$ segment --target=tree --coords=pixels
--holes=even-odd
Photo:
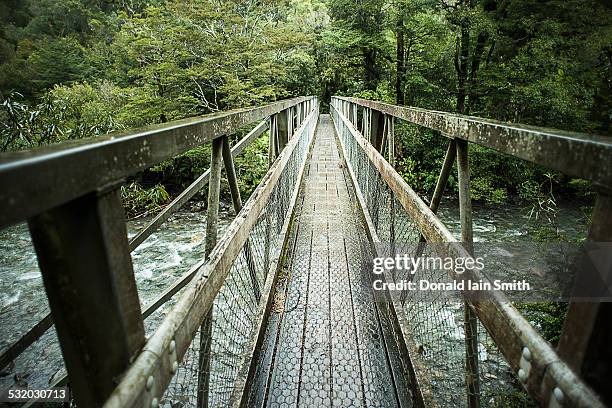
[[[384,14],[383,9],[385,2],[381,0],[365,0],[357,2],[349,0],[333,0],[329,2],[331,15],[334,27],[341,36],[346,37],[351,45],[359,54],[362,60],[363,89],[375,91],[383,76],[384,62],[389,62],[387,42],[384,33]]]

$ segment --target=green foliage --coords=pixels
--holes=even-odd
[[[121,186],[121,194],[126,214],[129,218],[133,218],[150,215],[155,213],[162,209],[164,205],[170,200],[170,196],[162,185],[158,184],[150,188],[144,188],[136,182]]]
[[[28,57],[28,67],[30,78],[30,91],[35,94],[38,90],[51,88],[56,84],[61,84],[73,82],[83,79],[83,60],[84,56],[83,49],[75,37],[71,36],[70,37],[46,38],[38,43],[38,48]]]
[[[269,136],[267,131],[266,133],[254,141],[241,155],[236,158],[235,163],[236,171],[239,183],[241,194],[245,199],[250,195],[260,182],[263,177],[266,173],[268,168],[268,150]]]
[[[583,132],[609,133],[612,114],[612,15],[609,4],[595,0],[553,0],[538,3],[532,0],[451,2],[436,0],[342,0],[232,1],[140,0],[116,1],[46,0],[6,0],[0,4],[0,149],[17,150],[229,109],[263,103],[290,96],[316,94],[322,98],[322,111],[333,94],[356,96],[393,103],[399,95],[409,105]],[[549,213],[551,192],[592,199],[589,183],[560,176],[482,148],[470,146],[473,199],[497,203],[516,196],[533,203],[536,217]],[[414,189],[424,194],[432,193],[448,140],[426,129],[396,124],[397,167]],[[133,178],[147,188],[161,183],[173,195],[187,185],[209,166],[209,148],[201,148],[166,162]],[[247,193],[262,175],[265,145],[260,145],[240,162],[243,191]],[[447,191],[455,191],[456,183],[453,175]]]
[[[207,145],[195,148],[183,154],[154,166],[142,175],[143,181],[149,185],[155,183],[163,183],[173,195],[177,195],[208,169],[210,165],[211,149],[210,145]]]
[[[493,187],[491,178],[486,176],[471,178],[471,196],[474,200],[497,204],[503,203],[507,197],[507,191],[503,188],[497,188]]]
[[[592,199],[594,198],[595,194],[592,187],[592,183],[586,180],[580,179],[570,179],[570,181],[565,185],[570,192],[578,197]]]
[[[511,385],[515,388],[511,391],[506,389],[493,388],[495,389],[484,391],[487,404],[486,406],[493,408],[535,408],[539,406],[523,389],[521,384],[517,381]]]
[[[0,151],[28,149],[43,145],[70,139],[79,139],[106,133],[115,130],[125,128],[121,123],[116,122],[115,115],[115,110],[123,104],[123,97],[117,88],[108,83],[102,83],[95,87],[86,83],[78,83],[71,86],[57,86],[50,90],[38,104],[31,106],[23,99],[22,95],[15,92],[9,94],[0,106],[0,118],[3,122],[0,128]]]
[[[559,340],[567,311],[568,304],[561,302],[536,302],[532,303],[524,303],[516,304],[516,306],[530,323],[536,327],[545,340],[556,346]]]

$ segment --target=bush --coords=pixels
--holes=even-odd
[[[170,196],[167,192],[163,185],[158,184],[150,188],[144,188],[136,182],[121,186],[121,194],[126,214],[128,218],[135,218],[150,215],[155,213],[162,209],[164,205],[170,200]]]
[[[471,180],[471,198],[477,201],[481,201],[489,203],[498,204],[505,202],[508,196],[507,191],[503,188],[496,188],[492,186],[493,182],[491,178],[487,177],[476,177]]]
[[[239,187],[244,202],[259,184],[261,180],[265,175],[268,169],[268,151],[269,137],[267,131],[262,136],[258,138],[248,147],[244,151],[241,155],[236,158],[235,163],[237,176],[239,183]]]
[[[163,184],[172,195],[177,195],[208,169],[210,168],[211,146],[209,142],[208,144],[192,149],[181,155],[164,161],[157,165],[152,167],[144,172],[141,177],[142,184],[151,185],[159,183]],[[202,190],[201,194],[207,190]]]
[[[523,315],[540,333],[544,339],[548,341],[551,345],[556,346],[560,337],[568,307],[568,303],[556,302],[537,302],[533,303],[523,303],[515,305]]]

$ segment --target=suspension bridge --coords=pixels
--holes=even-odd
[[[428,249],[418,244],[416,251],[435,251],[436,255],[469,258],[474,255],[468,147],[475,144],[592,182],[598,192],[588,237],[593,242],[612,241],[612,142],[596,136],[563,132],[353,98],[333,97],[327,114],[320,114],[316,97],[299,97],[258,107],[225,112],[0,156],[0,228],[26,220],[33,240],[51,312],[0,354],[0,371],[15,361],[54,326],[58,337],[66,372],[50,385],[69,385],[78,407],[269,407],[320,406],[399,407],[504,406],[499,394],[521,392],[536,405],[602,407],[611,402],[611,302],[571,302],[558,347],[552,348],[502,293],[489,291],[478,299],[418,301],[408,294],[399,299],[386,292],[374,294],[368,269],[374,257],[386,255],[380,243],[391,243],[391,249],[409,243],[442,243]],[[203,188],[207,187],[206,255],[149,303],[141,306],[130,254]],[[119,191],[126,178],[163,161],[210,142],[212,166],[129,240]],[[433,196],[426,202],[395,171],[395,125],[399,120],[430,128],[449,143]],[[266,131],[269,136],[269,170],[250,198],[243,204],[233,159]],[[436,214],[455,161],[458,173],[461,237],[457,240]],[[219,200],[224,168],[236,216],[223,234],[218,234]],[[151,336],[145,336],[145,321],[161,309],[165,315]],[[458,338],[449,340],[448,313],[460,321]],[[442,282],[459,277],[446,271],[429,271],[429,279]],[[229,136],[250,126],[245,136],[232,146]],[[474,269],[467,274],[473,280],[487,279]],[[390,282],[396,278],[387,272],[382,278]]]

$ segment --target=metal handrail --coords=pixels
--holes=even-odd
[[[562,172],[568,175],[589,180],[608,188],[612,188],[612,138],[584,133],[571,132],[497,121],[488,119],[426,109],[400,106],[358,98],[342,97],[334,97],[335,99],[377,111],[439,132],[447,138],[464,140],[528,161]]]
[[[269,104],[261,107],[241,109],[195,117],[135,130],[114,132],[106,135],[75,141],[69,141],[29,151],[0,154],[0,208],[0,228],[19,222],[90,192],[102,189],[138,172],[224,135],[233,133],[240,127],[267,117],[312,99],[311,97],[299,97]]]

